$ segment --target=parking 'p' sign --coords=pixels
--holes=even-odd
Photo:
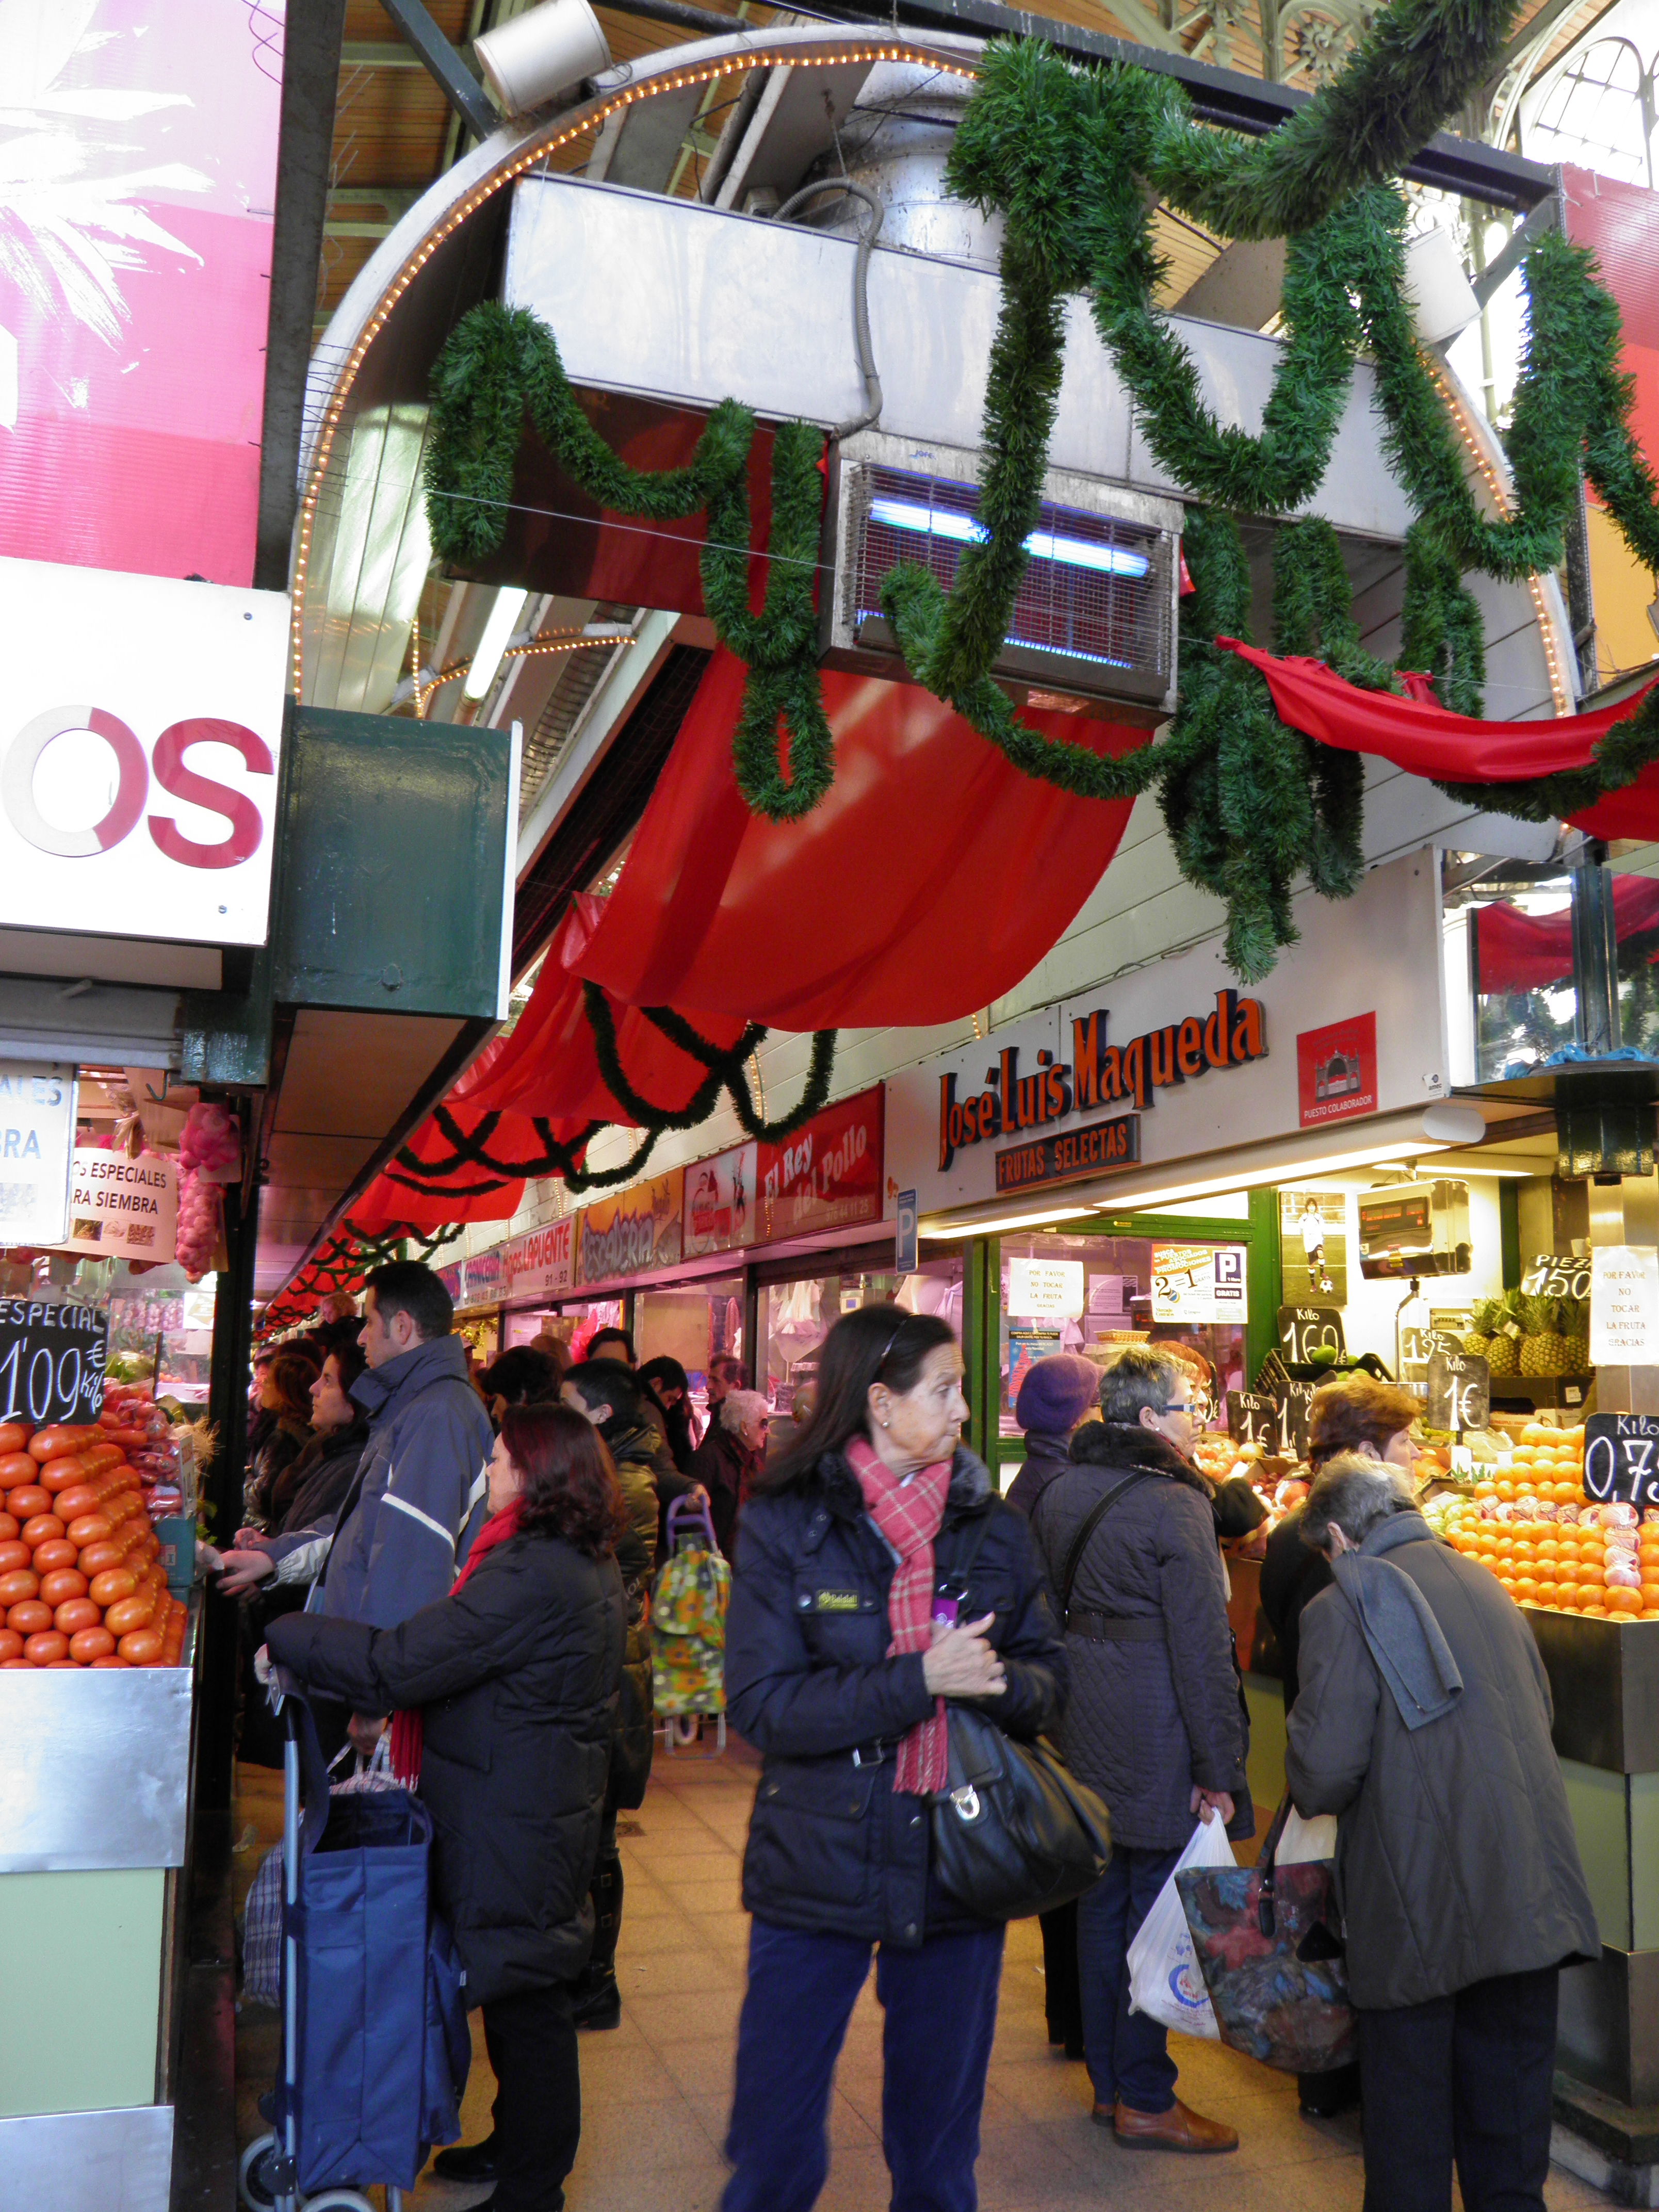
[[[278,593],[5,559],[0,572],[15,647],[0,714],[0,924],[222,944],[261,944],[266,933],[288,636],[288,601]]]

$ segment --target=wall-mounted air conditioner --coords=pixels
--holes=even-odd
[[[1174,708],[1181,506],[1069,471],[1050,471],[1012,622],[992,672],[1008,685],[1115,702],[1138,719],[1156,720]],[[979,455],[963,450],[864,430],[831,447],[824,550],[827,575],[820,596],[823,655],[827,664],[901,677],[904,670],[879,597],[882,579],[900,560],[919,562],[950,587],[964,550],[983,533],[977,518]]]

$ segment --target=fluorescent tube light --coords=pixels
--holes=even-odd
[[[483,698],[493,683],[528,597],[527,590],[501,586],[496,594],[463,684],[463,696],[476,700]]]
[[[1031,533],[1024,542],[1024,550],[1030,556],[1060,564],[1136,578],[1145,578],[1150,571],[1149,557],[1128,550],[1041,531]],[[936,535],[957,543],[984,543],[989,534],[974,517],[946,508],[930,508],[921,504],[879,497],[871,503],[871,520],[911,533]]]

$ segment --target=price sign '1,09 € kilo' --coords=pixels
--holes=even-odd
[[[14,1298],[0,1300],[0,1421],[27,1420],[36,1425],[96,1422],[103,1405],[108,1322],[106,1314],[83,1305]]]

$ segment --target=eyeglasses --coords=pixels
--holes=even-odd
[[[1161,1411],[1166,1416],[1175,1413],[1185,1413],[1195,1419],[1207,1419],[1213,1410],[1208,1400],[1199,1398],[1187,1401],[1169,1402],[1164,1405]]]

